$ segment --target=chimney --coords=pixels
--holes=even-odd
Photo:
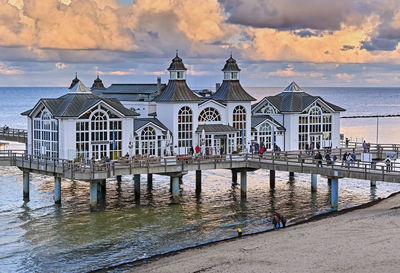
[[[220,88],[221,84],[220,83],[216,83],[216,91]]]
[[[157,88],[159,94],[161,91],[161,77],[157,77]]]

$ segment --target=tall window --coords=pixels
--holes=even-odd
[[[96,160],[103,158],[105,156],[109,156],[111,160],[116,159],[122,156],[122,123],[120,118],[111,111],[100,105],[98,105],[80,117],[76,124],[76,156],[88,159],[93,156]]]
[[[239,132],[237,140],[237,144],[244,148],[246,143],[246,111],[244,107],[240,105],[238,106],[236,106],[233,111],[233,127],[240,130],[239,131]],[[244,138],[244,143],[242,143],[242,133]]]
[[[142,155],[156,155],[156,134],[154,128],[148,126],[143,129],[141,133],[141,141]]]
[[[201,112],[198,119],[199,122],[210,122],[221,121],[221,117],[219,113],[216,109],[211,107],[208,107],[201,111]]]
[[[34,119],[33,128],[33,153],[34,155],[50,157],[51,158],[58,158],[58,121],[52,118],[50,113],[44,108]]]
[[[263,123],[260,127],[258,136],[260,145],[264,145],[265,149],[270,150],[272,149],[272,127],[267,123]]]
[[[314,148],[319,144],[321,148],[325,145],[331,145],[332,135],[332,115],[327,111],[326,111],[317,104],[316,104],[305,114],[299,116],[299,149],[305,149],[307,144],[313,144]]]
[[[178,147],[183,147],[187,148],[192,147],[192,143],[193,121],[193,116],[192,111],[189,107],[185,106],[179,110],[178,115]]]

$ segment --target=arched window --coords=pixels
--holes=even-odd
[[[270,114],[274,114],[276,113],[274,108],[270,105],[267,105],[265,106],[261,109],[262,114],[263,113]]]
[[[322,115],[322,111],[319,107],[315,106],[309,110],[309,115],[310,133],[316,133],[321,132],[321,125]]]
[[[185,147],[187,148],[192,147],[192,143],[193,121],[193,116],[192,111],[189,107],[185,106],[179,110],[178,115],[178,147]]]
[[[210,122],[221,121],[221,117],[219,113],[216,109],[211,107],[208,107],[201,111],[201,112],[198,119],[199,122]]]
[[[156,133],[153,127],[148,126],[143,129],[141,133],[141,139],[142,155],[156,155]]]
[[[92,115],[91,122],[91,126],[92,136],[91,140],[94,141],[102,141],[107,140],[107,127],[108,122],[107,121],[108,117],[105,113],[101,111],[97,111]]]
[[[271,125],[267,123],[264,123],[260,126],[258,136],[259,134],[259,143],[261,147],[264,146],[266,150],[271,150],[272,146],[272,129]]]
[[[244,107],[240,105],[239,105],[235,107],[233,111],[233,127],[239,130],[240,131],[238,135],[237,142],[238,145],[241,145],[242,148],[244,148],[246,143],[246,111]],[[242,143],[242,133],[244,138],[244,143]]]

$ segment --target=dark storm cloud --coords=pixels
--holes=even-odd
[[[307,28],[323,30],[333,30],[340,29],[341,23],[358,24],[363,21],[364,16],[370,13],[371,10],[365,1],[355,0],[269,0],[265,1],[261,0],[220,0],[229,16],[228,21],[232,23],[256,27],[264,27],[282,29],[298,29]]]
[[[345,51],[352,50],[356,47],[355,46],[347,45],[343,45],[343,48],[342,46],[341,51]]]
[[[294,34],[299,36],[302,37],[314,37],[312,36],[322,37],[323,35],[321,31],[316,31],[304,30],[301,30],[297,31],[293,31]]]

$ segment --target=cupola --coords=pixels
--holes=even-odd
[[[104,85],[102,81],[99,77],[99,76],[98,74],[96,79],[95,79],[91,88],[91,90],[94,90],[105,89]]]
[[[167,69],[170,73],[170,80],[184,80],[186,79],[186,75],[185,74],[187,69],[186,68],[182,61],[182,60],[178,55],[178,49],[176,52],[176,56],[172,61],[168,69]]]
[[[236,60],[232,57],[232,53],[231,52],[230,58],[226,61],[225,65],[222,70],[224,73],[224,80],[239,80],[239,77],[240,69],[237,64]]]
[[[70,89],[71,89],[80,81],[77,77],[77,71],[75,74],[75,78],[73,79],[69,88]]]

